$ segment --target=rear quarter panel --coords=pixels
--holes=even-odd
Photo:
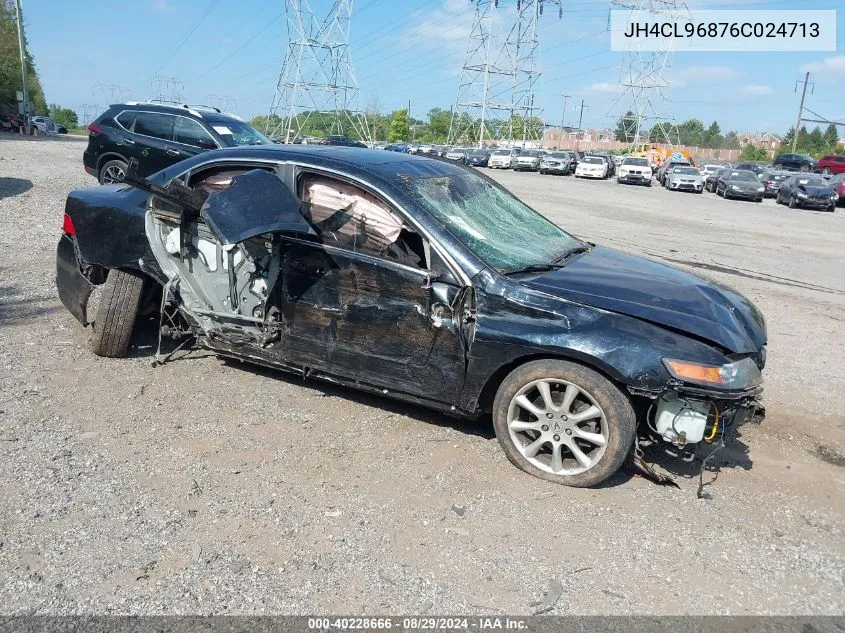
[[[148,274],[163,284],[166,280],[151,251],[145,232],[144,222],[147,196],[146,192],[123,185],[107,185],[72,191],[68,197],[65,211],[70,217],[74,225],[79,253],[85,263],[98,265],[108,269],[136,269]]]

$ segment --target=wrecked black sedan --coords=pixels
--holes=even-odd
[[[129,183],[77,190],[69,194],[57,258],[57,285],[62,302],[83,325],[89,325],[87,305],[93,285],[104,284],[93,326],[92,351],[115,358],[127,354],[136,314],[158,314],[161,333],[190,340],[216,353],[426,405],[452,415],[471,417],[489,414],[504,452],[516,466],[538,477],[573,486],[597,485],[616,472],[644,438],[685,456],[700,442],[718,442],[753,413],[760,393],[767,338],[763,316],[748,300],[728,287],[659,263],[580,240],[553,224],[486,176],[462,165],[420,157],[354,148],[273,145],[206,152],[144,179],[128,174]]]

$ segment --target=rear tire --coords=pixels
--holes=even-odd
[[[101,166],[98,178],[100,184],[110,184],[122,182],[125,177],[128,167],[127,163],[121,160],[109,160]]]
[[[144,277],[139,273],[133,271],[111,270],[104,284],[96,317],[93,323],[93,337],[90,345],[93,353],[99,356],[114,358],[125,357],[128,351],[136,317],[140,305],[144,281]]]
[[[597,486],[616,473],[625,461],[633,446],[636,427],[636,416],[630,402],[620,390],[606,378],[593,370],[573,362],[552,359],[528,362],[510,373],[499,387],[493,405],[493,424],[498,439],[507,457],[515,466],[532,475],[552,482],[575,487]],[[529,402],[532,395],[538,393],[531,385],[544,383],[553,389],[550,396],[554,400],[555,408],[549,409],[544,398],[538,398],[534,410],[554,411],[553,420],[537,417],[536,425],[547,424],[542,432],[548,442],[535,449],[533,457],[526,456],[528,443],[535,439],[529,434],[540,436],[541,430],[527,431],[515,427],[528,410],[516,403],[519,394],[524,402]],[[553,459],[555,443],[559,446],[562,438],[565,443],[559,454],[570,463],[560,463],[560,470],[581,471],[557,474]],[[587,409],[599,410],[587,424],[596,426],[575,428],[584,421],[575,421],[575,416]],[[591,462],[587,466],[575,459],[575,454],[568,446],[569,442],[575,443],[577,437],[582,459]],[[576,399],[567,407],[564,400],[564,392],[569,393],[568,385],[576,387]],[[599,434],[605,438],[603,444],[578,438],[582,430],[595,439]],[[552,435],[557,431],[556,438],[553,443]],[[528,425],[534,424],[529,415]]]

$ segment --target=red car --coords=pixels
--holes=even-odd
[[[841,174],[834,176],[829,180],[829,184],[839,196],[838,203],[840,205],[845,204],[845,172],[841,173]]]
[[[839,155],[830,155],[822,157],[818,160],[816,170],[824,174],[836,174],[845,173],[845,156]]]

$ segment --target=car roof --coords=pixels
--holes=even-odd
[[[176,114],[210,122],[242,122],[242,119],[234,114],[223,112],[218,109],[214,109],[208,106],[204,106],[170,103],[148,102],[140,102],[130,101],[130,102],[111,104],[109,109],[132,110],[140,110],[168,114]]]
[[[463,168],[453,163],[426,157],[367,148],[324,145],[286,145],[272,144],[225,148],[203,153],[188,161],[205,162],[211,155],[220,160],[247,160],[252,159],[275,160],[296,160],[305,158],[316,159],[320,162],[332,162],[345,165],[380,177],[391,182],[401,182],[409,178],[448,176],[466,173]]]

